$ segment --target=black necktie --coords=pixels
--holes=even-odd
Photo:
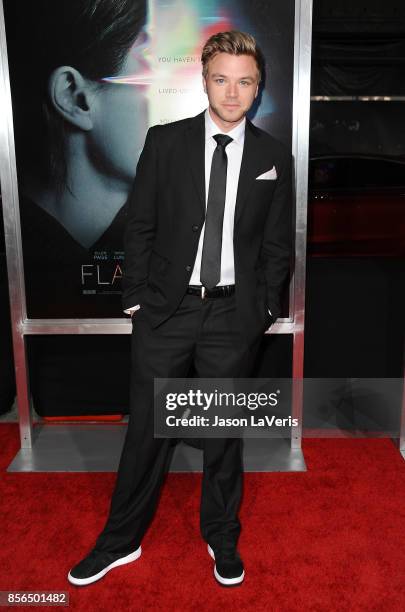
[[[227,135],[221,134],[213,136],[217,143],[217,146],[213,154],[210,175],[203,245],[202,254],[200,278],[202,285],[209,289],[215,287],[220,280],[221,262],[222,234],[226,189],[227,165],[227,156],[225,148],[233,139]]]

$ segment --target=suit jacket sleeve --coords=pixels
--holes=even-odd
[[[292,155],[286,150],[284,155],[280,159],[280,163],[276,166],[278,177],[272,201],[265,225],[261,254],[266,281],[268,306],[275,321],[281,314],[281,293],[290,269],[292,238]]]
[[[138,162],[135,178],[128,202],[128,219],[124,237],[125,259],[123,273],[123,290],[122,303],[124,310],[142,302],[141,297],[142,290],[146,287],[147,283],[150,256],[154,240],[157,215],[157,194],[156,190],[157,178],[157,153],[155,139],[155,128],[150,128],[147,134],[144,147]]]

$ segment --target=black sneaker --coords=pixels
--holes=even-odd
[[[114,568],[137,560],[141,555],[141,545],[135,551],[129,554],[115,553],[99,551],[94,549],[81,561],[71,569],[68,575],[69,582],[75,585],[80,586],[88,585],[104,577],[107,572]]]
[[[215,551],[208,544],[208,551],[211,557],[215,560],[214,575],[217,581],[224,586],[234,586],[240,584],[244,579],[245,574],[242,560],[236,550],[223,550],[216,547]]]

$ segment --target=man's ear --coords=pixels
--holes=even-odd
[[[52,104],[56,111],[66,120],[77,127],[83,130],[88,131],[93,128],[93,122],[91,114],[91,91],[89,82],[85,80],[79,71],[72,67],[68,66],[60,66],[51,73],[48,83],[48,93]]]
[[[205,93],[207,93],[206,80],[205,76],[203,74],[202,78],[203,88]]]

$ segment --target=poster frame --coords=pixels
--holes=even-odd
[[[0,174],[2,193],[6,251],[14,354],[21,449],[30,449],[33,445],[33,434],[26,343],[27,337],[33,335],[80,334],[130,334],[132,330],[131,321],[126,318],[65,319],[31,319],[27,317],[19,204],[12,109],[3,4],[0,0]],[[302,424],[304,337],[306,253],[308,172],[312,20],[312,0],[295,0],[294,61],[292,122],[292,149],[295,165],[294,183],[295,199],[295,243],[294,263],[290,286],[289,315],[276,321],[268,334],[293,334],[293,346],[292,369],[294,382],[292,414]],[[290,446],[295,449],[301,448],[302,429],[295,427]]]

